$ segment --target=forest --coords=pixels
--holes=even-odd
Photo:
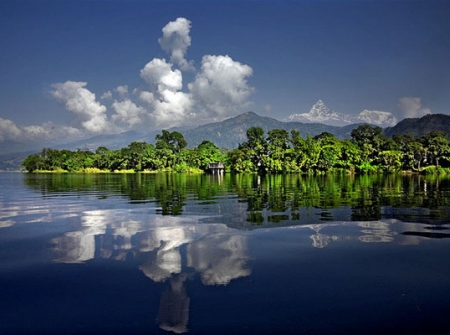
[[[155,145],[144,142],[132,142],[126,147],[116,150],[100,147],[93,152],[88,150],[79,150],[75,151],[44,148],[40,153],[32,154],[25,159],[22,165],[28,172],[158,172],[167,171],[185,173],[199,173],[208,171],[209,162],[223,162],[227,172],[242,173],[290,173],[321,174],[331,172],[362,173],[388,173],[402,171],[429,173],[437,173],[450,172],[450,143],[446,132],[434,131],[417,138],[407,135],[395,135],[391,138],[383,135],[381,127],[365,124],[359,126],[351,131],[351,138],[341,140],[326,132],[313,137],[309,135],[302,137],[298,131],[293,130],[289,133],[281,129],[272,129],[265,133],[261,127],[252,127],[246,130],[247,139],[236,148],[231,150],[217,147],[213,142],[205,140],[195,148],[187,148],[187,143],[182,134],[176,131],[163,130],[155,136]]]

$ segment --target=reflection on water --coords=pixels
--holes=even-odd
[[[191,278],[198,276],[204,286],[224,286],[235,280],[252,276],[251,259],[248,244],[254,230],[278,227],[306,231],[312,247],[321,249],[342,243],[389,243],[403,246],[420,244],[424,238],[448,238],[450,186],[448,179],[430,178],[419,176],[331,176],[314,178],[295,175],[262,177],[253,175],[219,176],[162,174],[156,175],[17,175],[7,192],[0,194],[0,228],[8,229],[16,225],[40,223],[63,227],[63,231],[47,241],[56,264],[84,263],[94,260],[108,260],[133,264],[148,278],[155,283],[165,283],[166,287],[160,297],[157,321],[161,329],[176,333],[187,333],[191,302],[186,285]],[[23,179],[26,189],[16,184]]]
[[[160,216],[156,214],[142,214],[134,211],[106,210],[96,210],[81,213],[80,223],[76,230],[68,232],[51,240],[56,262],[69,263],[85,262],[95,258],[137,262],[142,273],[155,282],[170,282],[170,287],[161,296],[160,309],[158,318],[161,328],[179,333],[187,331],[190,299],[184,286],[186,279],[192,273],[192,269],[199,273],[204,285],[226,285],[232,280],[251,275],[251,271],[247,265],[246,237],[244,232],[233,232],[224,224],[199,224],[201,217]],[[180,250],[183,246],[187,246],[184,253]]]
[[[174,332],[175,333],[184,333],[188,331],[187,325],[189,318],[189,309],[190,299],[187,294],[184,284],[187,277],[185,274],[173,277],[170,281],[170,288],[168,288],[162,293],[158,317],[157,319],[161,329]]]

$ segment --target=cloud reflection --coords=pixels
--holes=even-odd
[[[315,233],[309,236],[312,241],[312,246],[316,248],[326,248],[330,243],[346,241],[352,241],[366,243],[396,243],[400,245],[416,245],[421,242],[416,236],[422,236],[427,233],[424,232],[424,228],[419,225],[411,224],[399,220],[391,219],[393,220],[348,222],[343,221],[339,221],[331,223],[325,223],[297,226],[293,226],[288,229],[293,229],[304,228],[313,230]],[[339,234],[329,234],[323,233],[337,227]],[[411,233],[402,233],[407,230],[412,231]]]
[[[244,232],[233,230],[222,224],[199,224],[201,217],[194,216],[184,217],[176,217],[152,215],[140,216],[134,217],[129,211],[111,210],[84,211],[79,222],[78,229],[52,239],[53,250],[56,256],[55,262],[70,263],[85,262],[95,258],[104,258],[124,261],[132,257],[138,261],[139,268],[145,276],[156,282],[170,282],[170,287],[162,294],[158,319],[161,328],[167,331],[182,333],[187,331],[190,299],[187,294],[185,283],[193,269],[199,274],[204,285],[227,285],[230,281],[250,275],[251,271],[247,265],[247,238]],[[182,245],[186,248],[181,251]]]

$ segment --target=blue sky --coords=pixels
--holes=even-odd
[[[419,117],[429,112],[450,114],[450,2],[446,1],[321,0],[317,1],[87,1],[15,1],[2,0],[0,9],[0,142],[17,141],[67,141],[100,134],[132,130],[158,129],[217,121],[249,110],[281,120],[294,113],[306,113],[319,98],[337,112],[355,115],[365,109],[392,112],[399,120],[405,117]]]

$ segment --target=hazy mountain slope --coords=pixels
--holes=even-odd
[[[408,134],[414,137],[419,137],[429,133],[437,130],[447,132],[445,133],[450,134],[450,115],[440,114],[430,114],[419,118],[412,118],[404,119],[394,126],[385,129],[384,134],[389,137],[391,137],[396,134]]]
[[[236,148],[241,143],[247,140],[246,133],[247,129],[254,127],[261,127],[266,133],[270,130],[275,129],[284,129],[289,132],[297,129],[304,138],[308,134],[314,136],[323,132],[329,132],[340,138],[349,138],[351,130],[357,127],[357,124],[350,127],[344,127],[328,126],[323,124],[313,123],[308,124],[300,122],[282,122],[269,117],[262,117],[252,112],[248,112],[223,121],[200,126],[194,129],[182,132],[188,144],[188,147],[194,147],[198,145],[204,140],[210,140],[219,147],[224,147],[230,149]]]

